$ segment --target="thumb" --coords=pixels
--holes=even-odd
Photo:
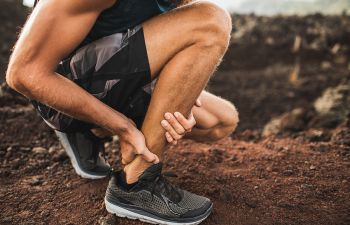
[[[202,106],[202,104],[200,100],[198,99],[200,98],[198,98],[195,103],[195,106],[200,107]]]
[[[159,163],[160,160],[159,160],[158,156],[153,153],[147,148],[145,148],[145,149],[141,156],[148,162],[156,164]]]

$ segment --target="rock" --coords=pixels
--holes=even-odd
[[[330,135],[324,131],[323,130],[315,129],[309,129],[305,134],[305,138],[312,142],[329,141],[330,139]]]
[[[35,177],[31,179],[33,180],[30,181],[30,185],[32,186],[36,186],[42,184],[42,180],[38,178]]]
[[[332,64],[330,62],[326,61],[325,61],[321,63],[321,67],[323,70],[327,70],[331,68],[332,68]]]
[[[316,166],[312,165],[310,166],[310,170],[316,170]]]
[[[31,148],[29,147],[20,147],[20,150],[26,152],[32,151],[31,150]]]
[[[98,221],[98,224],[101,225],[113,225],[117,224],[116,216],[111,214],[108,214],[108,215],[104,217],[100,217]]]
[[[32,150],[33,153],[38,154],[46,154],[47,153],[47,149],[42,147],[34,147]]]
[[[229,160],[230,161],[237,161],[238,160],[237,156],[234,155],[230,157]]]
[[[266,137],[267,136],[274,135],[282,133],[286,131],[299,131],[303,130],[306,126],[308,118],[307,111],[306,109],[302,108],[297,108],[289,112],[285,113],[277,118],[273,118],[270,122],[266,124],[263,130],[262,135]]]
[[[43,211],[39,214],[43,217],[46,218],[50,216],[50,212],[45,210],[46,211]]]
[[[56,162],[60,161],[63,161],[68,158],[68,157],[64,149],[61,149],[55,153],[52,159],[54,159],[52,160]]]
[[[284,172],[283,170],[283,175],[286,176],[290,176],[294,174],[294,171],[292,170],[285,170]]]
[[[317,115],[310,123],[311,126],[317,128],[321,127],[330,128],[334,128],[343,122],[346,121],[350,112],[350,81],[347,81],[333,88],[329,88],[325,90],[321,97],[317,99],[314,103],[314,107],[316,111]]]
[[[53,146],[49,148],[48,152],[50,155],[54,154],[57,150],[57,148]]]
[[[335,44],[331,50],[331,53],[335,55],[338,53],[341,48],[341,44],[337,43],[338,44]]]
[[[313,185],[307,184],[302,184],[300,187],[303,189],[307,189],[312,190],[313,189]]]

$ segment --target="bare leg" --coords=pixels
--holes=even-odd
[[[186,138],[192,139],[198,141],[216,141],[221,139],[231,134],[236,128],[239,121],[238,113],[236,109],[233,104],[228,101],[223,99],[208,92],[203,91],[199,98],[201,100],[202,106],[193,108],[193,113],[196,120],[196,125],[191,132],[186,135]]]
[[[185,115],[188,115],[196,99],[200,94],[206,85],[208,80],[216,68],[224,54],[227,48],[232,25],[229,15],[222,9],[210,3],[196,3],[162,15],[152,19],[144,24],[144,30],[148,54],[153,79],[159,74],[159,78],[153,94],[152,99],[143,126],[141,130],[145,136],[148,148],[161,158],[166,142],[164,135],[165,132],[160,123],[167,111],[173,113],[177,111]],[[139,156],[133,161],[124,167],[126,173],[127,183],[137,182],[139,175],[151,165],[145,161]]]

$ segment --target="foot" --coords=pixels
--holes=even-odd
[[[91,133],[66,133],[55,131],[56,135],[58,136],[61,143],[68,155],[75,170],[77,174],[84,178],[91,179],[100,179],[105,177],[109,175],[111,169],[110,166],[100,154],[100,152],[104,150],[104,146],[102,140],[98,138]]]
[[[113,175],[106,192],[105,203],[107,211],[120,217],[126,217],[132,219],[138,219],[145,222],[156,224],[164,224],[171,225],[180,224],[191,225],[198,224],[205,220],[210,214],[212,210],[212,202],[208,199],[204,197],[196,195],[171,185],[161,174],[162,168],[162,164],[155,164],[147,169],[140,177],[137,183],[129,185],[125,182],[125,176],[123,172],[118,172]]]

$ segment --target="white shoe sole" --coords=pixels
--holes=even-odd
[[[72,149],[67,141],[67,137],[66,134],[63,133],[58,131],[55,131],[55,132],[58,137],[68,156],[76,173],[83,178],[90,179],[102,179],[106,177],[106,175],[93,175],[85,172],[80,168]]]
[[[114,214],[119,217],[125,217],[129,219],[135,220],[139,220],[143,222],[154,224],[169,225],[195,225],[199,224],[205,220],[210,214],[210,213],[205,217],[198,221],[185,223],[164,221],[136,213],[112,204],[105,199],[105,203],[106,209],[109,213]]]

